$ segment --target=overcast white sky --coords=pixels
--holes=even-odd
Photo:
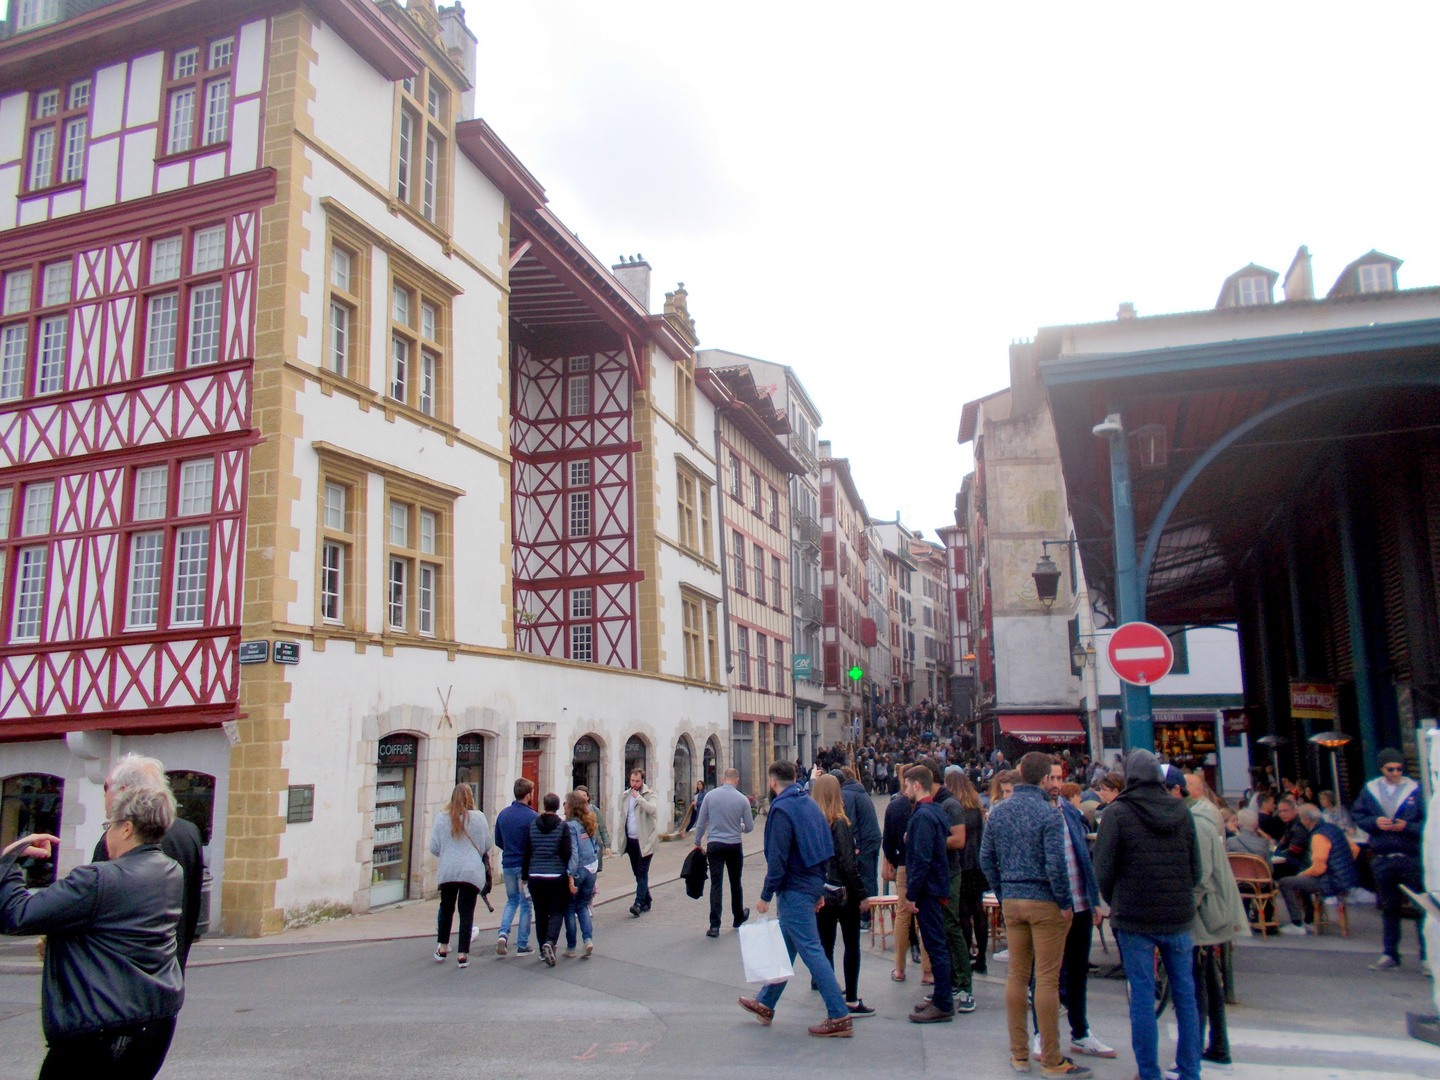
[[[817,404],[836,454],[849,456],[869,511],[931,530],[948,522],[969,457],[955,442],[962,403],[1008,384],[1007,344],[1043,325],[1110,319],[1123,299],[1145,315],[1213,306],[1223,277],[1252,260],[1283,273],[1299,244],[1310,245],[1321,291],[1347,262],[1373,247],[1404,259],[1401,286],[1440,284],[1436,210],[1435,4],[1213,3],[684,3],[470,0],[467,16],[480,41],[477,109],[546,185],[553,208],[602,260],[641,251],[654,267],[655,306],[682,279],[705,347],[722,347],[795,366]]]

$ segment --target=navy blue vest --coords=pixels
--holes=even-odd
[[[1345,892],[1359,885],[1358,871],[1348,840],[1343,831],[1333,824],[1322,820],[1315,828],[1314,834],[1325,836],[1332,846],[1327,864],[1326,874],[1336,886],[1338,891]]]

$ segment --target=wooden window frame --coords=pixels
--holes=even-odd
[[[750,508],[757,517],[763,517],[765,512],[764,505],[764,492],[767,486],[759,471],[751,467],[750,472],[752,495]]]
[[[760,544],[752,541],[752,557],[754,596],[762,605],[766,602],[766,560],[767,552]]]
[[[720,649],[719,634],[720,605],[715,601],[707,598],[704,603],[705,623],[705,645],[708,664],[709,682],[716,685],[721,683]]]
[[[684,649],[685,673],[686,678],[697,681],[705,681],[705,660],[703,642],[704,626],[703,601],[701,597],[686,593],[682,590],[681,600],[682,606],[682,633]]]
[[[452,329],[454,292],[437,278],[391,253],[386,294],[387,329],[383,394],[387,408],[399,407],[426,422],[450,423],[452,412]],[[398,340],[405,341],[411,368],[403,398],[394,396],[394,343]],[[428,352],[435,357],[432,412],[422,409],[422,355]],[[406,291],[410,297],[409,322],[400,322],[395,317],[394,295],[397,288]],[[435,336],[427,339],[423,333],[423,310],[426,305],[435,310]]]
[[[161,115],[159,137],[161,141],[161,151],[156,160],[161,162],[223,150],[229,146],[233,130],[235,57],[238,51],[238,36],[232,31],[203,39],[200,43],[183,45],[166,51],[160,102]],[[206,143],[206,118],[209,86],[223,82],[228,86],[224,137]],[[173,149],[172,104],[175,95],[188,89],[194,93],[187,146]],[[177,58],[192,49],[197,50],[196,71],[192,74],[176,77]],[[231,45],[228,63],[210,67],[211,51],[214,46],[229,39]]]
[[[754,641],[755,651],[756,689],[762,692],[769,692],[770,687],[769,656],[769,644],[767,636],[757,630]]]
[[[750,688],[750,665],[749,628],[737,624],[735,628],[735,637],[736,647],[735,651],[736,685],[743,688]]]
[[[76,257],[59,258],[9,266],[0,275],[0,352],[10,329],[23,323],[26,327],[19,395],[0,396],[0,404],[42,396],[40,384],[41,325],[63,317],[65,330],[61,350],[61,364],[60,385],[43,391],[44,396],[65,392],[69,386],[71,343],[76,303]],[[68,296],[64,302],[45,304],[45,272],[47,268],[68,263],[70,268]],[[3,314],[12,275],[30,273],[30,297],[27,308],[10,315]],[[4,377],[0,376],[0,388]]]
[[[386,475],[384,488],[382,521],[383,537],[382,579],[383,583],[382,623],[386,637],[418,641],[453,641],[454,576],[453,561],[453,498],[436,489]],[[421,563],[436,567],[441,578],[435,590],[432,632],[421,632],[419,622]],[[395,626],[390,619],[390,578],[392,561],[396,559],[404,561],[408,567],[403,628]],[[393,544],[391,530],[391,505],[406,506],[407,522],[406,546]],[[421,512],[434,513],[436,524],[434,553],[421,552]]]
[[[780,556],[771,554],[771,575],[773,599],[773,607],[777,610],[783,611],[783,561]]]
[[[676,362],[675,379],[675,418],[677,426],[687,433],[693,435],[695,427],[695,382],[694,357],[687,355],[686,359]]]
[[[164,376],[176,371],[208,368],[225,361],[225,348],[229,330],[229,306],[227,299],[231,293],[230,279],[238,267],[231,261],[230,240],[231,220],[227,217],[149,236],[143,247],[141,274],[144,282],[139,291],[135,312],[136,327],[132,377]],[[214,360],[192,364],[190,358],[193,298],[197,289],[219,286],[219,312],[216,332],[218,347]],[[174,293],[178,298],[175,320],[172,362],[169,368],[146,373],[149,339],[149,315],[151,300]],[[179,236],[181,243],[181,261],[178,277],[155,283],[150,280],[153,266],[152,253],[156,244]],[[219,227],[222,231],[222,264],[219,269],[194,272],[195,234]]]
[[[396,82],[393,126],[395,151],[392,189],[397,205],[401,206],[429,225],[449,233],[451,220],[452,158],[451,118],[456,95],[452,88],[433,72],[422,66],[416,76]],[[425,191],[428,147],[432,139],[435,147],[433,204],[427,214]],[[404,179],[402,181],[402,117],[405,113],[411,118],[412,126]],[[433,114],[429,108],[431,91],[438,92],[438,110]]]
[[[366,626],[366,523],[369,473],[352,462],[322,454],[318,476],[317,501],[317,539],[315,561],[315,601],[314,624],[318,628],[364,631]],[[323,612],[324,547],[327,542],[340,543],[346,550],[342,573],[341,614],[339,620],[326,619]],[[335,529],[326,523],[326,487],[333,482],[346,491],[343,529]]]
[[[324,313],[325,339],[320,366],[328,375],[367,389],[371,384],[370,359],[371,318],[370,313],[372,249],[368,239],[331,220],[328,229],[325,263],[325,306]],[[350,324],[346,352],[346,371],[338,373],[333,366],[333,323],[331,317],[331,307],[338,304],[350,311]],[[347,291],[334,284],[333,269],[335,248],[343,249],[350,259],[350,287]]]
[[[678,542],[683,549],[694,556],[708,562],[714,562],[714,543],[711,513],[711,490],[714,485],[714,479],[707,476],[692,465],[682,456],[676,454],[677,470],[677,484]],[[693,529],[686,527],[686,482],[690,483],[693,499],[692,511]]]
[[[88,76],[30,93],[24,144],[24,169],[22,190],[28,193],[83,186],[84,181],[86,152],[89,142],[89,119],[94,96],[93,80]],[[64,172],[68,134],[72,124],[82,119],[87,124],[80,153],[81,159],[79,175],[66,178]],[[53,132],[51,158],[43,178],[35,177],[35,135],[48,129]],[[47,94],[56,93],[56,111],[42,117],[37,115]],[[84,100],[79,104],[73,104],[81,87],[85,87]]]
[[[747,567],[744,535],[739,530],[732,530],[732,550],[729,554],[734,561],[735,576],[732,586],[738,594],[747,595],[746,581]]]

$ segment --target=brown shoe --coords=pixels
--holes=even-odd
[[[934,1005],[933,1001],[929,1001],[921,1008],[915,1009],[909,1016],[909,1020],[914,1023],[928,1023],[951,1022],[953,1018],[953,1012],[946,1012]]]
[[[738,999],[738,1003],[742,1008],[751,1013],[765,1026],[771,1026],[774,1014],[773,1009],[765,1006],[756,999],[743,997]]]
[[[847,1038],[853,1036],[853,1027],[851,1019],[847,1016],[840,1018],[828,1018],[821,1023],[808,1028],[809,1033],[813,1036],[822,1037],[838,1037]]]

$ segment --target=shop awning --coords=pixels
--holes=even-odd
[[[1087,736],[1076,714],[1038,714],[1034,715],[1003,715],[998,718],[1001,732],[1029,744],[1042,745],[1084,744]]]

